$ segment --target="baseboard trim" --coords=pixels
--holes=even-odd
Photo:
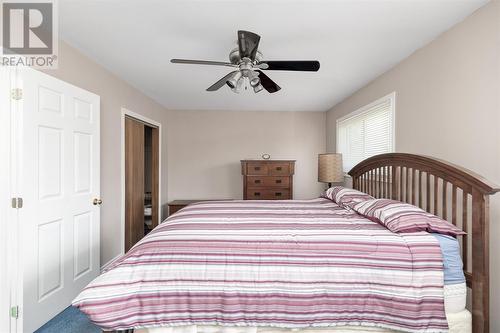
[[[102,265],[100,269],[101,273],[106,269],[118,259],[123,256],[123,254],[119,254],[113,258],[103,265]]]

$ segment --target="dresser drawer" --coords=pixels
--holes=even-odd
[[[286,188],[290,186],[290,178],[288,177],[272,176],[247,176],[247,186],[254,186],[261,187],[259,186],[268,187],[284,187]]]
[[[285,188],[281,189],[256,188],[247,188],[246,198],[250,200],[286,200],[291,199],[290,190]]]
[[[269,175],[274,176],[286,176],[290,175],[290,164],[288,163],[273,163],[268,165],[268,169]]]
[[[246,173],[249,175],[267,175],[269,171],[268,170],[268,165],[263,163],[255,162],[248,162],[246,166],[247,168]]]

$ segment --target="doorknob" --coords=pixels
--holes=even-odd
[[[94,198],[93,201],[93,205],[100,205],[102,204],[102,200],[97,198]]]

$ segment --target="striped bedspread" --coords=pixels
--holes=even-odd
[[[174,214],[137,244],[107,271],[90,283],[74,301],[73,305],[88,315],[93,322],[107,330],[162,326],[199,325],[256,326],[294,328],[354,325],[386,328],[408,332],[447,332],[447,323],[444,309],[442,260],[439,245],[435,238],[424,232],[401,235],[392,233],[380,225],[342,208],[325,197],[311,200],[273,201],[216,201],[193,204]]]

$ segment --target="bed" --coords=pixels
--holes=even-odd
[[[94,322],[108,331],[134,329],[138,332],[199,333],[226,332],[244,333],[286,331],[290,330],[332,332],[446,332],[470,332],[470,314],[465,308],[465,283],[455,283],[452,288],[445,285],[442,245],[435,235],[427,232],[395,233],[349,207],[341,206],[330,198],[320,197],[313,200],[204,202],[188,206],[172,216],[154,230],[87,287],[73,302]],[[498,191],[496,187],[469,171],[432,158],[407,154],[384,154],[363,161],[350,171],[354,188],[377,198],[389,198],[413,204],[441,217],[468,234],[460,237],[466,283],[471,289],[472,332],[488,332],[489,309],[488,298],[488,196]]]

